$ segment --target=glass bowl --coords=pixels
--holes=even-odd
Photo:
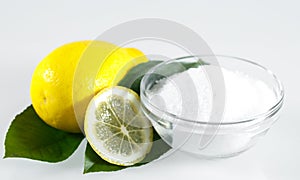
[[[219,56],[192,56],[184,57],[163,62],[150,69],[142,79],[140,89],[140,94],[143,112],[151,121],[155,129],[165,142],[169,144],[173,149],[177,149],[205,158],[218,158],[235,156],[247,150],[255,144],[259,139],[265,135],[271,126],[278,118],[283,104],[284,92],[282,84],[272,72],[266,68],[256,63],[243,59],[234,57],[218,55]],[[182,113],[179,115],[158,106],[152,102],[153,94],[149,96],[154,90],[162,79],[167,80],[171,76],[197,66],[210,66],[226,68],[228,70],[237,71],[264,82],[274,93],[276,97],[276,101],[267,111],[257,114],[253,114],[231,121],[222,122],[223,113],[226,108],[225,105],[224,81],[222,77],[222,71],[209,74],[207,75],[212,85],[212,89],[218,89],[218,91],[213,91],[213,95],[216,100],[209,121],[202,121],[196,117],[192,117],[189,113],[202,107],[200,103],[197,104],[195,96],[196,90],[190,85],[194,82],[188,79],[183,82],[190,90],[189,93],[180,94],[183,101],[182,106]],[[180,91],[175,85],[174,87],[176,91]],[[161,102],[165,104],[175,102]],[[169,92],[171,97],[173,92]]]

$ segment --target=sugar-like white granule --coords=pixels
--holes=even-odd
[[[211,66],[203,66],[196,68],[191,68],[188,70],[181,73],[175,74],[167,78],[159,80],[156,85],[146,92],[152,104],[153,104],[161,109],[183,118],[206,122],[210,120],[210,115],[214,106],[214,97],[224,94],[225,96],[225,105],[222,122],[234,122],[243,120],[268,111],[276,102],[277,98],[275,92],[265,83],[261,80],[253,78],[246,74],[236,71],[230,71],[223,68]],[[218,73],[221,69],[222,72],[225,86],[218,87],[213,89],[209,79],[208,74]]]

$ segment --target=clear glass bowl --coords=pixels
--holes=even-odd
[[[178,149],[205,158],[218,158],[235,156],[245,151],[254,145],[259,139],[265,135],[271,126],[278,118],[280,110],[283,104],[284,92],[282,84],[272,72],[266,68],[256,63],[244,59],[227,56],[190,56],[171,60],[161,63],[149,70],[143,78],[141,82],[141,90],[140,94],[142,103],[142,108],[144,113],[151,121],[155,129],[165,142],[169,144],[174,150]],[[152,103],[148,94],[152,91],[154,86],[163,78],[167,78],[172,75],[186,70],[190,68],[189,64],[195,65],[196,63],[207,66],[219,66],[234,71],[238,71],[260,80],[267,84],[274,92],[276,97],[276,102],[268,111],[248,117],[245,117],[233,122],[227,122],[214,121],[202,122],[201,120],[189,119],[183,116],[179,116],[163,110]],[[222,112],[216,117],[222,118]],[[163,102],[166,103],[173,103],[171,102]]]

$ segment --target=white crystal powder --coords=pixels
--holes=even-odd
[[[238,121],[258,115],[267,111],[276,103],[276,95],[272,89],[267,84],[260,80],[238,71],[231,71],[221,68],[224,80],[225,88],[215,89],[213,91],[210,81],[208,77],[208,73],[213,73],[220,72],[220,68],[212,66],[202,66],[198,68],[191,68],[188,70],[181,73],[175,74],[167,78],[161,79],[157,83],[151,90],[146,92],[151,101],[151,103],[163,110],[187,119],[192,119],[205,122],[209,121],[213,106],[213,97],[219,92],[223,91],[225,96],[225,107],[222,122],[233,122]],[[189,112],[184,114],[185,110]],[[194,119],[196,114],[198,118]],[[196,108],[196,111],[191,110]]]

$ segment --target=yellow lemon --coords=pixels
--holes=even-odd
[[[102,89],[117,84],[130,68],[139,63],[147,61],[142,52],[133,48],[119,48],[113,44],[101,41],[80,41],[63,45],[53,51],[40,62],[33,73],[30,90],[30,94],[33,107],[42,120],[52,127],[69,132],[79,133],[82,125],[86,108],[88,103],[94,95]]]

